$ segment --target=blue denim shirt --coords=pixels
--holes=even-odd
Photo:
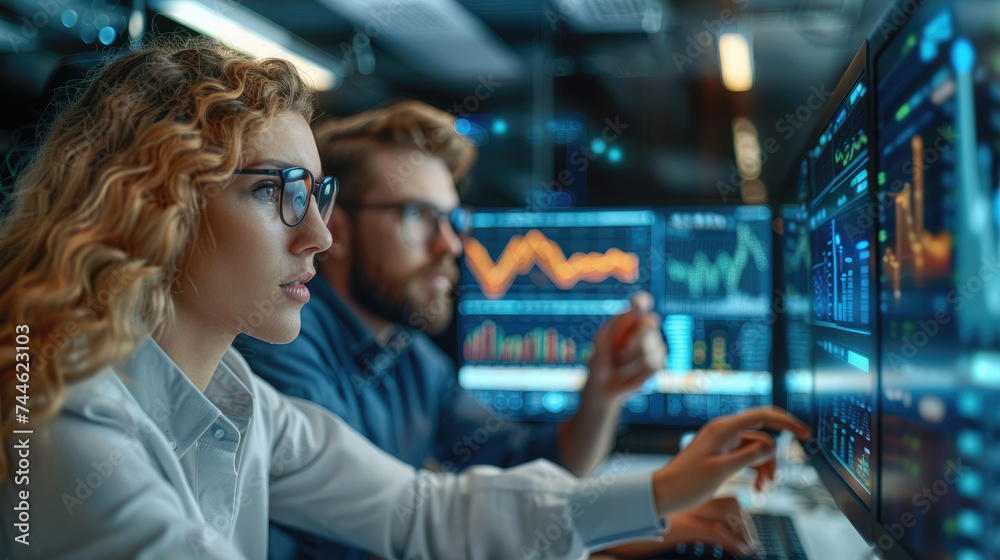
[[[307,399],[331,410],[379,447],[414,467],[421,468],[430,461],[455,472],[475,463],[509,467],[542,457],[558,463],[555,424],[536,427],[504,418],[495,411],[484,407],[458,385],[454,361],[442,352],[427,336],[416,330],[398,325],[395,333],[385,345],[378,344],[373,333],[337,294],[323,277],[317,276],[308,285],[312,298],[301,310],[302,329],[296,340],[286,345],[273,345],[240,335],[233,345],[244,355],[254,372],[286,394]],[[312,536],[272,526],[270,558],[364,558]]]

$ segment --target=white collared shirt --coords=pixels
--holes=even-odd
[[[655,510],[650,473],[610,475],[583,481],[543,459],[507,471],[491,467],[473,467],[458,475],[417,471],[377,448],[332,414],[310,402],[280,394],[253,374],[236,350],[229,348],[203,395],[152,339],[148,337],[126,363],[68,387],[66,402],[57,417],[28,436],[30,470],[27,484],[17,483],[15,460],[0,488],[0,513],[5,535],[0,554],[13,558],[194,558],[266,558],[268,518],[391,558],[433,560],[451,558],[583,558],[589,550],[625,540],[654,537],[665,528]],[[17,542],[20,491],[29,491],[28,546]]]

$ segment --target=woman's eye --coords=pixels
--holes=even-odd
[[[411,220],[417,220],[422,217],[422,213],[420,207],[411,206],[407,206],[402,208],[402,215],[404,219]]]
[[[278,202],[278,186],[272,182],[267,182],[261,184],[254,188],[253,192],[254,196],[262,200],[274,202]]]

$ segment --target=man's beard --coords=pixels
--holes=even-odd
[[[360,305],[380,318],[434,335],[439,334],[445,330],[451,322],[453,313],[453,289],[423,302],[420,282],[425,277],[434,273],[443,274],[452,280],[453,285],[457,278],[457,268],[454,262],[442,261],[428,266],[420,270],[410,278],[399,293],[391,294],[379,290],[380,282],[368,275],[366,265],[360,251],[354,250],[352,256],[349,286],[351,297]]]

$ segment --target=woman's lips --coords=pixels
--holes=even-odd
[[[294,299],[303,303],[308,303],[310,297],[310,293],[307,287],[303,284],[296,284],[294,285],[283,285],[279,287],[287,294]]]

